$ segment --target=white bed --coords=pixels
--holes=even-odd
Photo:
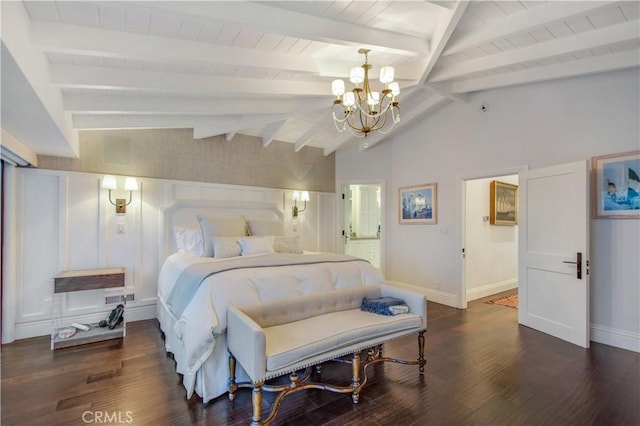
[[[196,392],[205,403],[225,393],[227,389],[228,372],[226,336],[226,310],[228,306],[314,293],[355,286],[383,284],[385,280],[380,272],[366,261],[333,254],[310,253],[298,254],[283,254],[271,253],[220,259],[177,253],[172,230],[177,227],[197,228],[196,214],[207,214],[226,218],[242,214],[247,220],[282,219],[282,214],[275,205],[267,203],[229,203],[193,201],[181,201],[163,210],[162,224],[164,237],[161,245],[166,256],[162,264],[158,282],[158,319],[165,338],[165,349],[174,355],[177,373],[182,374],[188,399]],[[201,284],[194,286],[193,270],[204,271],[214,267],[215,272],[203,279]],[[238,380],[246,379],[244,371],[238,371]],[[180,292],[184,293],[180,302],[176,301]]]

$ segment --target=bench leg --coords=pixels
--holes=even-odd
[[[258,426],[262,425],[261,417],[262,405],[262,386],[265,382],[258,382],[253,385],[252,396],[253,413],[252,422],[251,426]]]
[[[322,370],[322,366],[323,365],[319,364],[314,367],[316,379],[319,380],[321,380]]]
[[[424,335],[426,331],[420,331],[418,335],[418,360],[420,375],[424,375],[424,366],[426,363],[424,355],[425,339]]]
[[[231,354],[229,354],[229,368],[228,391],[228,397],[230,401],[234,401],[236,393],[238,386],[236,382],[236,375],[235,377],[236,369],[236,361],[235,357]]]
[[[353,390],[352,395],[352,400],[355,405],[359,402],[360,378],[360,355],[361,351],[357,351],[353,353],[352,364],[352,372],[353,376],[352,381],[352,386]]]

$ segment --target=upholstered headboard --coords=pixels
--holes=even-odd
[[[211,217],[236,217],[241,214],[248,220],[278,220],[282,222],[284,218],[283,212],[279,209],[275,203],[263,202],[231,201],[207,200],[177,200],[160,210],[161,217],[160,222],[160,264],[162,265],[167,256],[177,251],[173,230],[177,227],[181,228],[200,229],[196,216],[200,214]]]

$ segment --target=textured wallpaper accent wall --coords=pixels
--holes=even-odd
[[[193,139],[191,129],[167,129],[139,130],[81,131],[79,135],[80,147],[80,159],[45,156],[38,156],[38,167],[44,169],[102,173],[191,181],[277,188],[305,189],[311,191],[335,193],[335,155],[324,156],[323,149],[306,146],[296,153],[293,144],[275,141],[263,148],[261,138],[237,134],[231,141],[227,141],[223,135],[200,140]]]

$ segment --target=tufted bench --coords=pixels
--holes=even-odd
[[[229,398],[233,400],[238,387],[251,387],[253,391],[253,426],[268,424],[274,419],[282,399],[291,393],[311,388],[351,394],[354,403],[358,402],[360,391],[367,381],[366,370],[368,366],[381,362],[390,362],[418,365],[422,375],[424,371],[424,334],[427,322],[425,295],[387,285],[377,286],[365,286],[228,308],[227,340],[230,356]],[[326,361],[340,358],[350,354],[352,359],[345,361],[352,364],[352,382],[350,386],[336,386],[311,380],[311,368]],[[418,333],[418,357],[415,362],[383,357],[380,350],[382,343],[412,333]],[[359,310],[363,297],[374,298],[391,296],[403,299],[410,308],[409,313],[392,316],[379,315]],[[267,418],[262,420],[262,390],[279,393]],[[240,363],[249,376],[251,383],[237,383],[235,379],[236,362]],[[286,374],[290,374],[290,382],[285,385],[267,385],[264,381]],[[366,348],[368,356],[363,364],[360,358]],[[363,372],[363,381],[359,380],[361,367]],[[299,370],[306,370],[302,376],[297,375]]]

